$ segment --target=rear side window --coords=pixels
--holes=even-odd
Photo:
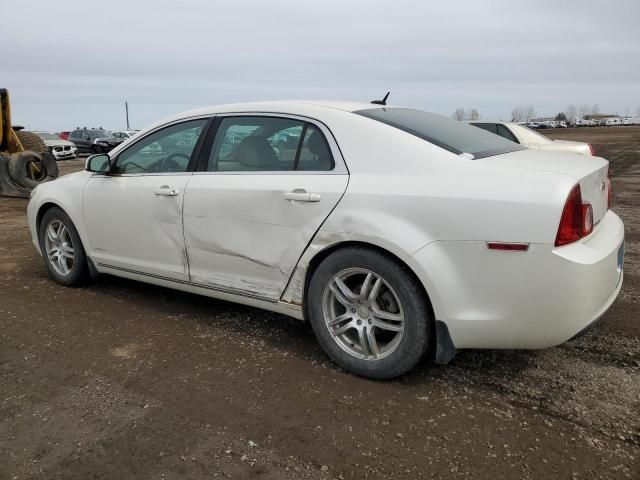
[[[404,131],[440,147],[455,154],[470,153],[476,158],[481,158],[524,149],[525,148],[498,136],[468,124],[459,122],[442,116],[418,110],[405,108],[374,108],[356,111],[354,113],[376,120]]]
[[[223,117],[217,129],[207,166],[207,171],[237,172],[262,171],[323,171],[332,170],[334,165],[330,150],[322,132],[313,125],[300,120],[278,117],[254,116]]]
[[[497,129],[497,125],[493,123],[472,123],[473,126],[477,127],[495,134],[498,134]]]
[[[496,124],[497,130],[497,134],[513,142],[518,143],[519,143],[517,139],[511,131],[505,126],[501,124]]]

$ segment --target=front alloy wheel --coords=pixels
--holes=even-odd
[[[73,241],[69,231],[60,220],[54,219],[46,226],[45,247],[45,252],[53,270],[59,275],[65,277],[69,275],[73,269],[74,253]]]
[[[83,284],[88,276],[88,265],[86,255],[79,235],[69,216],[61,209],[57,207],[52,207],[44,213],[38,227],[39,241],[45,265],[51,277],[61,284],[68,286],[77,286]]]

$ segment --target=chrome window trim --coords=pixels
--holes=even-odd
[[[96,172],[93,172],[93,176],[108,178],[132,177],[149,176],[190,176],[194,174],[194,172],[160,172],[138,173],[114,174],[108,174]]]
[[[195,120],[208,120],[211,118],[215,117],[215,114],[202,114],[194,116],[187,117],[176,120],[160,125],[152,130],[151,130],[143,135],[138,135],[131,137],[125,142],[126,146],[121,150],[117,152],[115,156],[111,158],[113,165],[116,165],[120,155],[132,147],[145,138],[165,128],[182,123]],[[188,174],[190,175],[194,173],[189,171],[187,172],[156,172],[146,173],[124,174],[109,174],[108,176],[114,177],[137,176],[174,175],[182,174],[183,175]]]
[[[333,134],[326,124],[319,120],[314,118],[302,115],[279,112],[245,111],[229,112],[218,113],[214,116],[223,118],[228,117],[242,117],[253,116],[276,117],[285,118],[310,123],[322,132],[330,148],[334,161],[334,168],[331,170],[299,170],[295,171],[291,170],[275,171],[228,171],[223,172],[219,171],[214,171],[194,172],[195,175],[237,175],[299,175],[309,174],[318,175],[348,175],[349,171],[341,151]]]
[[[339,146],[333,134],[326,124],[317,119],[301,115],[278,112],[246,111],[238,112],[224,112],[204,114],[186,117],[168,122],[157,127],[141,136],[136,134],[132,140],[128,141],[125,148],[121,150],[112,158],[113,164],[117,164],[118,157],[123,153],[148,136],[160,130],[177,124],[200,119],[207,119],[219,117],[252,116],[279,117],[302,121],[312,124],[322,132],[330,148],[334,161],[334,170],[325,170],[315,171],[311,170],[285,171],[259,171],[217,172],[219,171],[173,172],[136,173],[126,174],[112,174],[107,176],[116,177],[143,176],[184,175],[281,175],[348,175],[349,171]]]

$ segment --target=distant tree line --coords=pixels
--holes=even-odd
[[[459,121],[464,120],[478,120],[482,117],[477,109],[473,108],[466,110],[462,108],[458,108],[452,113],[452,118]]]
[[[586,118],[600,113],[600,108],[599,104],[585,104],[578,106],[570,103],[565,110],[560,112],[555,116],[555,120],[559,121],[563,121],[574,124],[576,120]],[[527,106],[520,106],[513,109],[511,113],[511,122],[528,122],[536,118],[536,111],[533,105]],[[479,120],[481,116],[478,110],[474,108],[469,109],[457,108],[450,117],[456,120]],[[640,118],[640,106],[637,106],[636,115]],[[627,109],[626,116],[629,116],[629,109]]]
[[[531,120],[536,117],[535,108],[531,105],[524,107],[517,107],[513,109],[511,113],[512,119],[511,121],[516,122],[527,122]]]

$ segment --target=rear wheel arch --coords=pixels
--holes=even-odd
[[[377,252],[387,257],[408,273],[415,281],[423,295],[424,300],[432,318],[429,347],[430,356],[437,364],[447,364],[455,357],[457,351],[450,335],[447,325],[436,317],[432,301],[426,286],[410,265],[397,255],[385,248],[375,244],[359,241],[344,241],[332,245],[320,251],[310,260],[305,273],[302,308],[305,321],[309,321],[308,303],[309,288],[314,274],[323,261],[334,253],[343,249],[355,247]]]
[[[309,285],[314,273],[322,262],[324,260],[336,251],[347,248],[355,247],[372,250],[387,256],[404,269],[415,279],[420,286],[432,315],[435,315],[429,294],[425,286],[418,276],[410,266],[398,256],[387,249],[374,244],[360,241],[344,241],[332,245],[320,251],[310,260],[305,273],[303,297],[303,307],[305,320],[308,320],[307,303]]]

